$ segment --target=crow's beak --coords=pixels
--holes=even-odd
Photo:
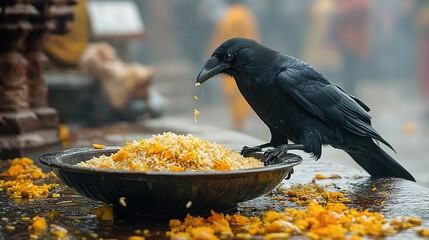
[[[224,63],[219,61],[219,59],[217,57],[213,56],[207,61],[204,67],[199,74],[197,78],[197,83],[202,83],[206,81],[216,75],[222,72],[229,67],[229,64]]]

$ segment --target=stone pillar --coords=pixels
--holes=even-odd
[[[56,110],[47,106],[48,88],[45,81],[44,72],[45,67],[48,62],[48,57],[44,54],[43,49],[44,44],[48,38],[49,32],[55,30],[54,20],[50,17],[49,12],[50,7],[52,4],[52,0],[26,0],[32,2],[33,6],[37,9],[40,14],[36,16],[31,17],[30,21],[32,25],[32,29],[27,36],[25,40],[25,45],[24,56],[28,62],[27,71],[27,82],[29,89],[29,107],[37,116],[39,120],[39,129],[49,136],[49,138],[45,140],[50,143],[54,143],[58,141],[57,134],[58,118],[58,114]]]
[[[48,59],[43,52],[43,45],[50,32],[58,34],[67,33],[66,22],[72,19],[73,14],[70,5],[74,4],[77,0],[0,0],[0,7],[0,159],[5,159],[23,156],[28,151],[54,144],[59,142],[57,129],[58,115],[56,110],[47,106],[47,88],[44,77],[44,69]]]

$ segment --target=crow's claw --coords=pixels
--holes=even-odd
[[[256,146],[252,147],[244,146],[241,151],[240,154],[245,157],[249,156],[252,153],[262,151],[262,148],[260,146]]]
[[[267,150],[264,154],[264,161],[265,165],[275,164],[279,163],[279,161],[283,155],[287,153],[288,149],[288,145],[286,144],[282,145],[281,145],[272,150]]]
[[[266,166],[271,164],[272,158],[272,152],[275,150],[271,149],[269,149],[265,151],[263,155],[264,156],[263,160],[264,158],[264,165]]]

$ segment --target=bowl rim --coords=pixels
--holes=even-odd
[[[280,170],[298,165],[302,162],[302,158],[298,155],[289,153],[283,155],[284,160],[279,163],[256,168],[252,168],[226,171],[186,171],[182,172],[160,171],[134,171],[128,170],[106,169],[100,169],[87,167],[83,167],[62,162],[61,158],[72,155],[76,155],[86,153],[92,153],[94,154],[101,151],[110,152],[113,150],[119,150],[119,146],[106,146],[102,149],[96,149],[92,147],[78,147],[45,154],[40,157],[39,160],[42,164],[46,165],[54,169],[71,172],[91,174],[101,174],[105,175],[114,174],[118,174],[128,176],[141,176],[174,177],[199,176],[224,176],[266,172]],[[90,159],[83,159],[82,162]],[[262,154],[262,151],[257,153]]]

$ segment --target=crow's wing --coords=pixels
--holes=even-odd
[[[367,111],[369,112],[370,110],[370,108],[360,100],[357,98],[351,95],[346,93],[344,90],[337,86],[335,86],[339,89],[344,93],[348,95],[350,97],[363,108]]]
[[[370,110],[365,104],[356,102],[353,98],[328,81],[324,76],[308,65],[303,64],[302,66],[288,68],[278,74],[277,81],[281,88],[295,100],[299,105],[312,114],[318,117],[327,124],[334,127],[341,127],[358,135],[371,137],[382,142],[393,149],[377,132],[371,125],[371,118],[366,110]]]

